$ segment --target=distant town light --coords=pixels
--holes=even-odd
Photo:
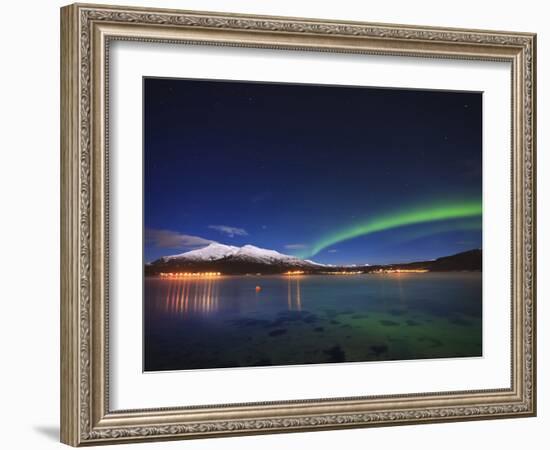
[[[363,271],[337,271],[335,272],[325,272],[325,274],[334,275],[354,275],[366,273]]]
[[[389,269],[379,269],[375,271],[371,272],[372,273],[391,273],[389,274],[395,273],[399,274],[400,273],[425,273],[430,271],[427,269],[391,269],[387,268]]]
[[[222,276],[221,272],[162,272],[158,275],[163,278],[168,278],[173,279],[171,278],[194,277],[213,277]]]

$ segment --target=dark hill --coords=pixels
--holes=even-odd
[[[169,260],[161,259],[145,266],[145,275],[157,275],[162,272],[220,272],[224,274],[240,275],[245,274],[280,274],[289,271],[300,270],[310,274],[332,273],[351,270],[368,273],[383,270],[416,269],[434,272],[469,271],[482,271],[482,249],[476,249],[449,256],[441,257],[434,260],[408,263],[370,266],[340,266],[342,267],[315,265],[302,260],[266,263],[258,260],[244,260],[230,257],[211,261],[193,261],[173,259]]]
[[[371,271],[379,269],[424,269],[433,272],[462,271],[482,271],[482,249],[475,249],[449,256],[441,257],[434,260],[400,264],[393,264],[382,266],[370,266]]]

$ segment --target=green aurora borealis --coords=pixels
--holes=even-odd
[[[463,219],[477,217],[481,218],[482,210],[482,202],[479,200],[475,201],[461,202],[443,204],[439,203],[426,206],[402,210],[395,213],[372,218],[371,220],[348,227],[322,238],[316,242],[306,251],[298,256],[305,257],[312,257],[325,249],[341,242],[374,233],[407,226],[425,223],[449,221],[457,219]],[[448,230],[453,228],[460,229],[464,228],[464,222],[458,222],[449,224],[446,228]],[[465,225],[469,228],[473,225],[470,222]]]

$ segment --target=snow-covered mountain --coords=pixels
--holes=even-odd
[[[241,249],[239,247],[226,245],[218,243],[210,243],[208,246],[198,249],[175,255],[163,257],[161,260],[166,261],[174,260],[203,261],[213,261],[225,258],[233,255]]]
[[[212,262],[230,258],[234,260],[253,262],[259,262],[267,264],[277,264],[286,263],[296,265],[323,267],[324,265],[309,260],[305,260],[289,255],[283,254],[274,250],[265,249],[250,245],[245,245],[242,247],[230,246],[214,242],[203,248],[190,251],[180,254],[163,257],[158,261],[167,262],[171,261],[176,262],[184,262],[188,261],[199,262]]]
[[[236,259],[252,261],[260,261],[268,264],[279,263],[287,263],[295,265],[312,266],[320,267],[324,265],[315,262],[301,259],[294,256],[286,255],[273,250],[264,249],[250,245],[246,245],[242,247],[233,255]]]
[[[290,255],[286,255],[273,250],[265,249],[250,245],[245,245],[241,247],[231,246],[214,242],[203,248],[161,258],[151,263],[148,267],[159,270],[216,270],[226,273],[276,273],[284,271],[300,269],[309,270],[317,270],[327,266],[308,260],[304,260]]]

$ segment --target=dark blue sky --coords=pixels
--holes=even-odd
[[[233,245],[252,244],[290,254],[298,254],[325,263],[382,263],[429,259],[481,246],[480,217],[457,218],[397,227],[335,243],[311,257],[310,249],[327,237],[364,223],[408,211],[481,200],[482,95],[477,93],[385,89],[352,87],[144,78],[144,193],[145,261],[196,248],[210,240]]]

